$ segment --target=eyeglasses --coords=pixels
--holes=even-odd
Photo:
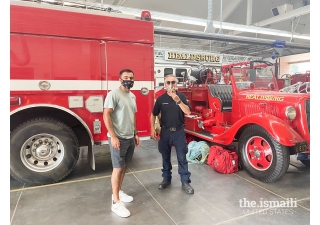
[[[166,81],[166,84],[169,85],[170,85],[170,83],[174,85],[176,82],[177,81]]]

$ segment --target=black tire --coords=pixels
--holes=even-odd
[[[310,168],[310,160],[300,160],[306,167]]]
[[[10,175],[17,180],[23,183],[34,185],[43,185],[58,182],[70,174],[76,164],[79,157],[79,146],[77,138],[71,128],[62,122],[52,118],[35,118],[22,124],[11,133],[10,140]]]
[[[249,175],[254,178],[262,182],[268,183],[276,181],[280,179],[286,172],[289,166],[290,158],[289,149],[276,141],[273,138],[265,129],[257,125],[252,125],[247,128],[244,131],[241,135],[239,141],[239,148],[241,164]]]

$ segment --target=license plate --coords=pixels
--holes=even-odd
[[[295,145],[295,149],[297,153],[304,152],[308,150],[308,142],[300,142],[302,143],[298,143]]]

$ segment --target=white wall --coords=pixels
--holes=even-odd
[[[280,75],[286,74],[290,74],[290,64],[288,63],[293,63],[306,62],[310,61],[310,53],[303,53],[305,54],[300,54],[288,56],[282,57],[280,59]],[[304,72],[306,71],[302,71],[300,72]]]

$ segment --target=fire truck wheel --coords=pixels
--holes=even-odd
[[[306,167],[310,167],[310,160],[300,160]]]
[[[271,135],[267,131],[261,127],[257,125],[252,125],[245,129],[241,136],[239,140],[240,159],[242,165],[248,174],[252,177],[262,182],[273,182],[281,178],[286,172],[289,166],[290,156],[288,148],[275,141]]]
[[[62,122],[52,118],[35,118],[24,123],[17,128],[11,133],[10,142],[10,173],[12,177],[21,182],[34,185],[40,185],[58,182],[67,176],[73,169],[79,157],[79,150],[77,138],[71,128]]]

